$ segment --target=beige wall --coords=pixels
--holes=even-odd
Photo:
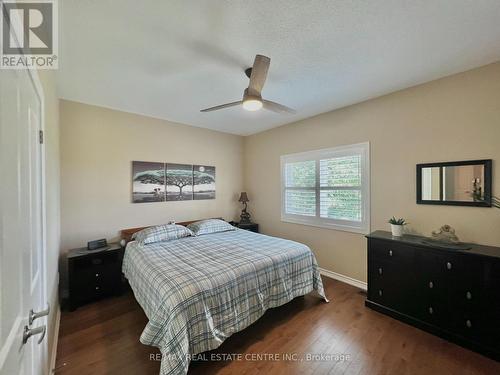
[[[237,215],[239,207],[237,197],[243,186],[243,141],[242,137],[141,116],[83,104],[61,100],[60,105],[61,137],[61,246],[63,252],[70,248],[86,246],[87,241],[100,238],[116,239],[120,229],[164,223],[173,220],[180,221],[211,217],[222,217],[233,220]],[[131,164],[133,160],[145,161],[216,165],[216,200],[147,203],[135,204],[131,202]]]
[[[235,199],[244,187],[250,194],[249,210],[263,232],[303,242],[309,245],[315,252],[321,267],[362,281],[366,281],[366,243],[363,235],[280,222],[280,183],[279,156],[285,154],[367,141],[371,143],[371,230],[388,229],[387,219],[393,215],[405,217],[411,224],[409,230],[425,234],[445,223],[454,226],[461,240],[500,245],[500,213],[496,209],[462,207],[415,205],[415,163],[486,158],[500,160],[500,99],[500,62],[392,94],[244,138],[141,116],[67,101],[60,101],[61,133],[61,250],[85,245],[88,240],[103,237],[114,239],[122,228],[162,223],[172,219],[179,221],[219,215],[228,219],[236,218],[240,209]],[[131,160],[160,161],[217,165],[217,199],[212,201],[131,204]],[[494,188],[500,184],[499,166],[494,162]]]
[[[55,75],[53,71],[38,71],[44,94],[45,128],[44,140],[45,150],[46,186],[46,234],[47,252],[46,256],[47,272],[47,287],[48,301],[51,307],[51,311],[48,320],[48,334],[49,356],[51,356],[55,337],[54,334],[57,312],[59,308],[58,293],[58,263],[60,247],[60,190],[59,137],[59,102],[56,93]]]
[[[445,223],[455,226],[459,239],[500,246],[500,212],[492,208],[416,205],[415,168],[416,163],[489,158],[494,159],[494,193],[500,194],[500,62],[491,65],[422,85],[251,136],[245,138],[245,186],[251,200],[249,210],[260,225],[263,232],[303,242],[313,248],[321,267],[366,282],[366,243],[364,235],[280,222],[280,155],[291,153],[369,141],[371,146],[371,230],[388,229],[387,219],[393,215],[405,217],[411,224],[410,230],[425,234]]]

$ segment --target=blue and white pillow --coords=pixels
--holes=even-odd
[[[231,225],[223,220],[217,219],[208,219],[206,220],[198,221],[194,223],[189,224],[187,227],[197,236],[206,234],[237,230]]]
[[[134,239],[143,245],[158,242],[162,242],[169,241],[191,236],[194,236],[193,232],[189,229],[187,227],[175,224],[164,224],[146,228],[133,234],[132,239]]]

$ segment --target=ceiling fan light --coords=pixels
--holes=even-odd
[[[248,111],[256,111],[261,109],[263,105],[262,101],[261,101],[257,99],[248,99],[243,101],[243,108]]]

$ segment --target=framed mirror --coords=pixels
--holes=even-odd
[[[491,207],[492,177],[492,159],[482,160],[417,164],[417,204],[459,205],[464,206],[474,206]]]

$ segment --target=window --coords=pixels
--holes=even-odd
[[[329,228],[368,234],[370,228],[369,195],[369,143],[351,145],[295,154],[281,156],[282,192],[282,208],[281,217],[282,221]]]

